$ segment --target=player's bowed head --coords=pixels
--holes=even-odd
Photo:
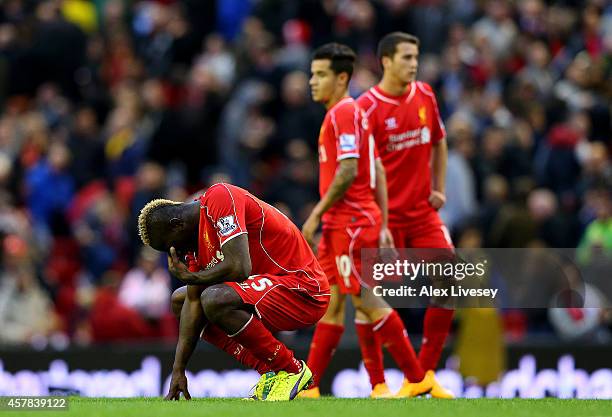
[[[139,214],[138,223],[139,234],[143,243],[157,250],[168,253],[168,265],[170,273],[185,283],[191,285],[212,285],[229,280],[242,281],[250,275],[251,263],[248,246],[247,236],[240,236],[224,245],[223,249],[224,261],[215,268],[191,272],[185,262],[187,253],[198,254],[198,234],[200,218],[200,202],[196,200],[184,203],[165,199],[155,199],[146,204]]]
[[[142,209],[138,218],[138,231],[143,243],[157,250],[170,253],[170,249],[174,248],[177,254],[184,255],[188,252],[197,252],[197,233],[199,221],[199,203],[195,201],[186,203],[163,199],[155,199],[146,204]]]
[[[157,250],[168,253],[168,264],[170,273],[187,283],[194,278],[183,261],[187,253],[191,252],[195,253],[198,247],[197,236],[199,221],[199,203],[195,201],[186,203],[163,199],[154,199],[143,207],[138,218],[138,231],[143,243]]]

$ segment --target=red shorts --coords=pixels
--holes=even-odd
[[[330,285],[337,285],[342,294],[360,294],[361,287],[371,287],[361,277],[361,248],[378,248],[380,227],[348,227],[344,229],[330,229],[324,230],[318,248],[318,260],[328,279]]]
[[[295,330],[315,325],[326,311],[329,303],[330,293],[328,285],[319,286],[315,283],[305,283],[305,278],[300,275],[282,275],[260,274],[251,276],[243,282],[224,282],[235,290],[246,304],[253,305],[256,313],[266,328],[273,332]]]
[[[405,227],[389,226],[394,240],[395,247],[400,248],[428,248],[455,249],[451,239],[449,231],[439,217],[436,211],[426,221],[409,227]]]

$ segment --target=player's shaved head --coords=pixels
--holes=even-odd
[[[313,54],[312,60],[330,60],[330,68],[337,76],[343,72],[347,73],[349,81],[352,75],[356,58],[356,54],[349,46],[338,43],[328,43],[316,49]]]

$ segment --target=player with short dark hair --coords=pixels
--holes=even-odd
[[[415,36],[407,33],[401,32],[393,32],[388,34],[379,41],[377,48],[377,56],[382,66],[382,57],[393,57],[397,50],[398,45],[402,43],[407,43],[415,45],[417,47],[419,47],[420,43],[419,39]]]
[[[313,52],[312,61],[316,61],[325,60],[329,61],[329,67],[333,73],[338,75],[346,72],[347,82],[348,82],[352,76],[356,59],[356,55],[352,49],[346,45],[335,43],[328,43],[318,48]]]
[[[454,249],[450,236],[437,211],[445,202],[445,181],[447,156],[446,133],[439,112],[434,92],[428,84],[416,80],[419,54],[419,39],[403,32],[392,32],[380,40],[378,47],[379,60],[383,68],[383,76],[380,82],[358,98],[358,103],[365,111],[370,122],[374,140],[388,179],[389,213],[389,226],[396,246],[403,248],[438,248],[447,249],[452,253]],[[439,308],[432,304],[426,310],[422,345],[419,354],[420,366],[433,378],[445,339],[450,329],[453,313],[453,309]],[[436,382],[431,392],[432,396],[440,398],[453,398],[452,394]],[[409,396],[410,382],[408,378],[398,395]]]
[[[258,199],[245,190],[230,184],[219,183],[212,186],[199,198],[193,202],[183,203],[160,199],[149,202],[142,210],[138,220],[139,232],[144,244],[168,253],[169,271],[188,285],[186,291],[173,294],[173,304],[180,303],[182,294],[184,299],[180,316],[180,330],[169,393],[165,399],[179,399],[180,393],[190,399],[184,369],[202,332],[205,339],[227,351],[243,363],[265,373],[255,388],[255,400],[291,400],[310,383],[312,373],[303,361],[297,360],[289,349],[273,336],[272,332],[301,329],[316,323],[327,309],[330,295],[328,282],[310,247],[293,223],[277,209]]]
[[[368,284],[361,278],[361,248],[393,247],[393,243],[387,225],[387,193],[383,166],[378,160],[365,113],[348,94],[348,86],[353,70],[355,53],[347,46],[331,42],[317,49],[312,58],[310,83],[313,100],[325,105],[327,112],[319,134],[320,194],[321,198],[304,224],[301,232],[311,244],[317,227],[322,223],[322,237],[318,247],[318,259],[330,282],[332,295],[329,308],[317,325],[310,348],[308,366],[313,370],[314,386],[300,395],[307,397],[320,397],[318,383],[338,344],[344,329],[344,314],[347,295],[351,296],[356,312],[356,327],[361,351],[372,387],[371,396],[377,398],[393,396],[385,383],[381,346],[374,341],[376,337],[387,347],[402,370],[411,377],[418,377],[418,382],[412,385],[414,396],[430,391],[432,382],[424,376],[414,351],[405,336],[405,329],[401,320],[385,301],[373,296]],[[371,302],[363,303],[366,296]]]

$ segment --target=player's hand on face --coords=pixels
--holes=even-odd
[[[180,393],[183,393],[183,395],[186,400],[190,400],[191,398],[187,388],[187,380],[186,376],[184,372],[173,372],[170,384],[169,392],[164,398],[164,400],[180,400]]]
[[[443,207],[446,201],[446,199],[445,194],[439,191],[433,190],[430,195],[429,200],[430,205],[436,210],[438,210]]]
[[[320,218],[315,214],[311,214],[305,222],[302,227],[302,233],[309,245],[313,248],[314,242],[314,236],[318,227],[320,222]]]
[[[193,275],[188,269],[187,265],[179,259],[176,249],[174,247],[170,247],[170,253],[168,259],[169,272],[177,278],[184,282],[189,283],[192,279]]]

